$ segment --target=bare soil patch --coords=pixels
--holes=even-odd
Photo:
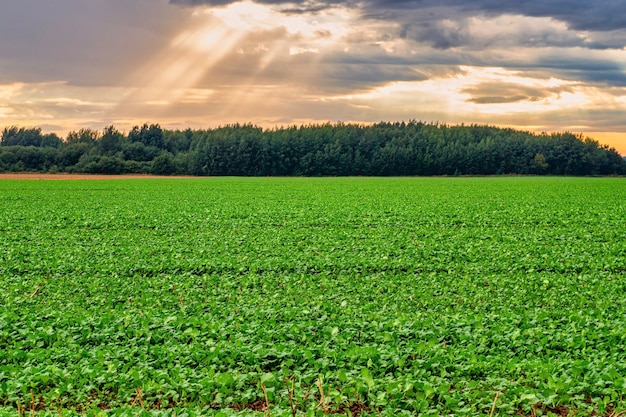
[[[0,173],[0,181],[5,179],[10,180],[109,180],[132,179],[164,178],[195,178],[190,176],[162,176],[137,174],[119,175],[84,174],[74,174],[60,173],[56,174],[44,173]]]

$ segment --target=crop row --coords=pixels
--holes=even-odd
[[[462,415],[617,414],[626,407],[626,227],[623,220],[626,189],[622,179],[489,178],[481,179],[227,179],[60,182],[7,181],[0,183],[0,404],[5,413],[124,413],[241,415],[262,412],[288,416],[344,413],[371,415]]]

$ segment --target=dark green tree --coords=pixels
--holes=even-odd
[[[175,163],[173,155],[167,151],[163,151],[160,155],[153,159],[150,168],[150,173],[157,175],[172,175],[177,173],[177,167]]]
[[[103,155],[111,156],[118,152],[122,151],[125,140],[125,138],[123,134],[117,130],[114,126],[110,125],[110,126],[105,127],[104,131],[102,135],[98,141],[98,147],[100,151]]]
[[[79,130],[78,132],[74,131],[69,132],[66,138],[66,144],[82,143],[93,144],[100,138],[100,134],[98,131],[90,129],[84,129]]]
[[[148,125],[147,123],[140,127],[136,126],[132,128],[128,135],[128,140],[131,142],[141,142],[146,146],[150,146],[155,147],[161,149],[166,149],[166,144],[162,128],[158,124],[154,124]]]
[[[54,133],[42,135],[41,128],[26,128],[14,126],[3,128],[0,140],[0,146],[23,146],[46,147],[52,147],[57,148],[62,145],[61,139]]]

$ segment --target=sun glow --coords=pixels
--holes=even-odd
[[[622,156],[626,156],[626,132],[585,132],[586,135],[593,138],[603,144],[607,145],[616,149]]]
[[[355,17],[354,12],[343,8],[330,9],[316,14],[298,13],[283,13],[276,7],[245,1],[222,7],[197,9],[190,18],[185,30],[181,31],[162,52],[139,70],[128,84],[134,86],[121,100],[119,112],[128,111],[147,106],[157,107],[165,112],[169,107],[187,103],[200,103],[214,99],[215,90],[228,87],[230,104],[222,107],[224,111],[232,110],[233,106],[245,103],[258,88],[253,88],[257,83],[258,75],[269,68],[276,59],[287,60],[290,56],[319,54],[323,48],[331,46],[349,31],[349,21]],[[254,62],[254,66],[232,68],[240,74],[236,86],[225,80],[225,70],[237,55],[244,57],[255,56],[255,61],[241,61]]]
[[[427,103],[457,115],[486,114],[506,114],[554,111],[579,106],[589,105],[594,99],[593,94],[581,87],[579,83],[558,79],[553,77],[545,79],[528,77],[521,73],[500,68],[489,68],[464,66],[459,68],[459,72],[453,76],[433,77],[423,81],[394,82],[371,90],[365,93],[334,97],[334,100],[349,101],[359,104],[369,103],[370,107],[377,104],[386,106],[419,108]]]
[[[213,90],[201,88],[197,86],[199,82],[240,40],[244,33],[230,27],[223,22],[209,16],[200,16],[194,23],[193,27],[180,33],[161,54],[140,70],[132,84],[140,86],[133,89],[124,99],[121,105],[140,106],[155,101],[172,104],[191,96],[209,98]]]

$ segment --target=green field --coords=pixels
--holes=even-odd
[[[591,415],[616,416],[626,410],[626,181],[618,178],[262,178],[144,179],[100,181],[0,181],[0,416],[51,415],[230,415],[315,416],[335,414],[386,416],[415,415]]]

